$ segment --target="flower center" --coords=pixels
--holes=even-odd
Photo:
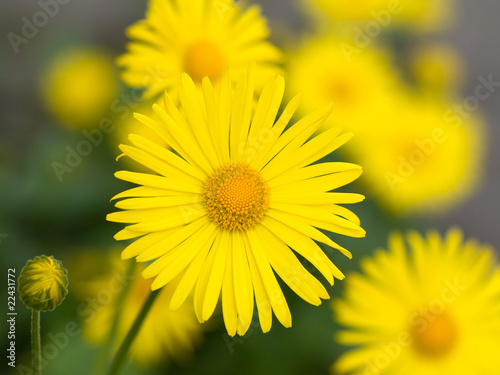
[[[266,183],[260,174],[245,164],[241,163],[231,163],[220,168],[205,182],[203,195],[205,199],[205,205],[208,212],[208,216],[216,223],[228,230],[245,230],[253,227],[256,223],[260,222],[269,206],[269,190]]]
[[[419,353],[427,357],[434,358],[440,358],[447,354],[452,348],[456,342],[457,337],[457,333],[455,325],[448,314],[444,313],[436,316],[434,320],[429,320],[423,329],[415,329],[416,327],[411,331],[414,346]]]
[[[347,78],[335,77],[327,77],[324,82],[324,88],[326,96],[331,99],[334,103],[339,103],[345,107],[349,106],[350,107],[355,106],[359,100],[358,95],[357,89],[354,82],[350,82]]]
[[[222,77],[226,66],[226,60],[219,46],[209,41],[203,40],[192,45],[186,52],[184,60],[184,66],[185,70],[195,82],[200,82],[206,76],[208,76],[212,82]]]

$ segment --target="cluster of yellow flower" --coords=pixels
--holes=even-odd
[[[340,1],[315,1],[305,1],[316,5],[321,14],[335,18],[322,26],[315,36],[307,38],[288,58],[287,70],[291,92],[302,92],[305,96],[299,111],[307,112],[321,104],[334,103],[334,112],[325,125],[340,124],[343,128],[354,132],[355,137],[344,149],[351,158],[363,166],[365,171],[361,181],[382,206],[397,214],[404,215],[416,212],[425,213],[443,213],[472,193],[477,186],[482,171],[485,128],[475,106],[461,106],[459,96],[461,72],[460,60],[451,48],[443,44],[425,43],[425,37],[420,35],[429,18],[435,19],[433,30],[443,23],[449,12],[442,9],[447,1],[371,1],[353,5]],[[409,29],[421,39],[417,42],[410,40],[395,46],[387,42],[388,34],[404,35],[410,33]],[[347,25],[337,19],[348,20]],[[404,64],[395,65],[402,60]]]
[[[362,194],[334,191],[356,180],[365,169],[359,183],[388,211],[399,215],[442,211],[472,192],[481,174],[484,127],[476,110],[457,109],[461,65],[453,51],[444,46],[422,44],[409,53],[403,70],[394,64],[401,56],[387,35],[433,32],[446,23],[451,7],[447,0],[376,0],[354,3],[341,0],[301,0],[314,24],[314,34],[284,53],[268,41],[269,32],[259,7],[229,0],[150,0],[145,18],[128,28],[127,52],[117,59],[123,81],[131,88],[141,90],[140,100],[115,108],[120,118],[115,133],[122,155],[133,162],[132,170],[117,171],[116,178],[138,185],[115,196],[120,211],[109,214],[107,220],[127,224],[114,239],[131,241],[121,254],[122,259],[135,259],[149,264],[140,270],[146,280],[137,277],[127,296],[117,339],[125,336],[149,290],[164,289],[153,308],[134,350],[142,363],[162,357],[161,347],[176,357],[176,350],[192,348],[202,333],[195,321],[205,322],[212,316],[220,298],[225,326],[230,336],[246,334],[256,308],[263,333],[271,329],[273,314],[284,327],[292,326],[292,317],[277,276],[304,300],[316,306],[329,297],[328,290],[300,261],[308,260],[331,285],[345,276],[323,251],[328,245],[350,258],[350,252],[332,240],[331,234],[364,238],[359,218],[343,205],[363,201]],[[413,232],[407,236],[411,251],[406,250],[402,235],[390,237],[389,250],[361,263],[363,274],[348,275],[345,285],[345,296],[332,304],[337,319],[346,329],[338,334],[338,342],[359,347],[342,356],[331,369],[335,373],[371,374],[394,373],[452,374],[463,373],[493,374],[500,365],[493,352],[500,348],[500,270],[495,264],[492,250],[467,240],[463,245],[460,230],[451,230],[444,241],[433,231],[425,238]],[[84,72],[107,71],[100,58],[86,54],[84,59],[66,58],[47,76],[48,106],[67,124],[77,117],[81,128],[103,114],[99,103],[112,103],[116,87],[111,76],[87,78]],[[113,319],[111,303],[86,331],[95,342],[104,339],[101,327]],[[73,96],[79,110],[57,106],[57,95]],[[341,147],[340,156],[357,164],[323,159]],[[105,94],[87,96],[85,85],[100,86]],[[127,114],[131,109],[139,111],[132,117]]]

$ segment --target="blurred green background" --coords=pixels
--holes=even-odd
[[[123,29],[143,17],[147,2],[69,0],[28,42],[19,44],[19,52],[15,52],[8,37],[10,31],[20,34],[24,17],[30,17],[40,9],[38,3],[3,0],[0,5],[0,28],[2,39],[0,46],[1,102],[0,125],[0,260],[5,282],[8,268],[15,268],[18,276],[26,260],[40,254],[52,255],[71,265],[72,255],[85,250],[105,251],[117,245],[112,237],[120,226],[105,221],[105,215],[114,209],[108,199],[128,186],[112,177],[118,167],[110,138],[97,145],[60,183],[53,169],[53,161],[64,162],[68,146],[75,147],[83,139],[82,132],[61,127],[47,112],[41,102],[40,75],[52,57],[62,48],[81,44],[102,47],[115,56],[123,53],[127,40]],[[243,338],[229,338],[225,333],[220,312],[211,319],[203,343],[192,360],[184,364],[173,364],[146,370],[129,365],[124,373],[168,374],[326,374],[331,364],[343,349],[335,345],[332,338],[336,329],[328,301],[319,307],[310,306],[285,288],[293,318],[293,329],[284,329],[275,320],[271,332],[264,336],[256,323]],[[339,254],[333,254],[334,262],[344,271],[357,269],[357,261],[362,255],[371,253],[375,247],[385,246],[390,230],[413,228],[423,230],[434,227],[443,231],[452,226],[462,227],[466,237],[475,237],[500,249],[500,200],[497,196],[500,189],[500,162],[499,93],[494,93],[490,99],[482,102],[480,110],[486,119],[489,131],[486,173],[483,183],[473,196],[450,211],[437,216],[411,216],[404,219],[396,218],[381,210],[369,195],[364,203],[356,205],[352,210],[360,217],[367,234],[365,239],[337,238],[339,243],[352,251],[356,260],[348,261]],[[430,41],[440,40],[456,48],[465,65],[465,83],[462,96],[472,95],[477,82],[477,77],[492,74],[500,81],[500,29],[498,25],[500,2],[494,1],[456,0],[457,17],[449,29],[422,36]],[[77,334],[62,346],[48,363],[46,374],[88,374],[98,349],[84,340],[81,334]],[[289,0],[262,0],[253,2],[261,4],[272,31],[271,39],[278,43],[286,33],[298,34],[305,24],[304,18]],[[49,333],[57,334],[69,323],[75,322],[80,330],[82,323],[77,308],[79,301],[70,294],[69,298],[55,312],[42,314],[43,325],[42,340],[47,343]],[[29,312],[18,300],[17,304],[16,347],[17,365],[29,365]],[[5,354],[7,347],[7,325],[2,323],[0,346]],[[22,368],[10,369],[4,356],[1,373],[22,374]],[[339,282],[329,290],[331,296],[339,295],[343,283]],[[353,184],[346,189],[366,194],[359,185]],[[7,313],[7,295],[2,285],[2,299]]]

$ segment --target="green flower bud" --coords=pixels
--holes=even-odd
[[[63,301],[68,292],[68,279],[67,270],[62,266],[62,262],[55,259],[51,256],[36,256],[33,260],[28,260],[22,270],[18,280],[18,288],[21,301],[25,304],[27,308],[40,311],[51,311]]]

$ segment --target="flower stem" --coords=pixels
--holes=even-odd
[[[32,309],[31,320],[31,335],[32,357],[32,365],[35,375],[42,375],[41,362],[42,364],[41,357],[41,345],[40,322],[40,311],[38,310]]]
[[[110,367],[108,371],[108,375],[115,375],[119,374],[123,366],[128,353],[129,349],[140,329],[142,324],[146,317],[153,303],[162,289],[151,292],[144,304],[141,310],[135,320],[127,335],[121,344],[117,352],[114,357]]]
[[[121,313],[123,309],[125,298],[130,288],[131,282],[127,282],[123,287],[121,292],[118,297],[114,309],[113,317],[110,331],[109,331],[107,340],[103,346],[100,352],[97,360],[95,364],[93,369],[92,374],[101,374],[105,372],[105,367],[114,344],[120,321]],[[133,276],[136,263],[135,261],[131,261],[128,265],[125,275],[128,277]]]

